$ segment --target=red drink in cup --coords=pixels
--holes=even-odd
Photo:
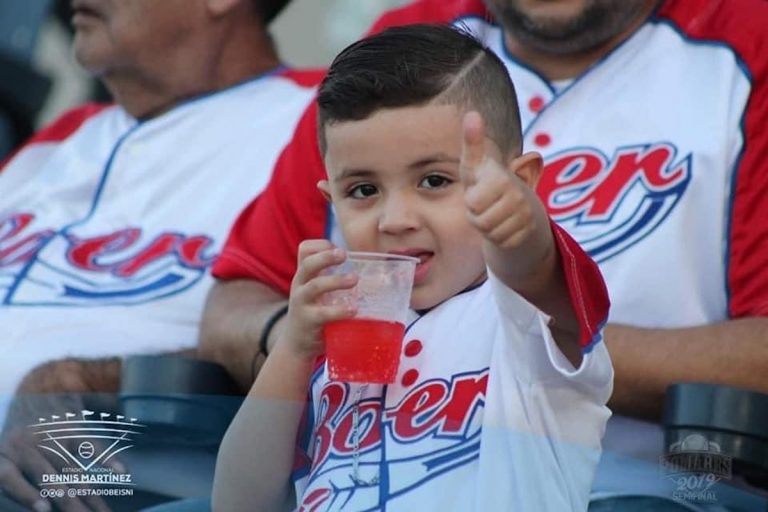
[[[353,382],[384,383],[394,382],[398,368],[402,343],[405,327],[403,323],[361,318],[355,318],[328,323],[323,332],[327,354],[332,354],[328,359],[330,377],[334,380],[344,380]]]
[[[353,289],[328,293],[324,298],[324,302],[330,304],[356,304],[357,314],[355,318],[327,323],[323,330],[329,376],[331,380],[371,383],[391,383],[395,381],[398,368],[415,267],[419,259],[403,256],[375,253],[360,253],[350,252],[346,262],[332,269],[332,273],[355,273],[358,277],[358,285]]]

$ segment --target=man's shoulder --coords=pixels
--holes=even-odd
[[[16,149],[13,154],[4,161],[0,162],[0,172],[4,169],[6,165],[18,154],[23,150],[35,145],[47,143],[59,143],[66,140],[80,129],[85,123],[101,114],[114,105],[107,103],[87,103],[66,111],[53,121],[38,131],[22,145]]]
[[[85,122],[101,113],[113,105],[106,103],[87,103],[66,111],[51,123],[40,130],[27,143],[52,142],[56,142],[64,140],[78,130]]]
[[[659,9],[656,15],[657,19],[671,23],[686,37],[694,41],[705,43],[717,43],[729,46],[737,53],[742,61],[753,65],[757,62],[768,63],[768,55],[763,50],[768,42],[768,2],[762,0],[666,0]],[[765,69],[765,65],[758,67]]]
[[[388,11],[380,17],[371,29],[369,33],[375,33],[393,26],[420,23],[445,23],[450,22],[460,17],[472,16],[489,17],[488,12],[482,0],[416,0],[404,6]]]
[[[297,85],[310,88],[316,87],[322,80],[326,73],[327,69],[298,69],[288,68],[281,72],[278,76],[285,78]]]

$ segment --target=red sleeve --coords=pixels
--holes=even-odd
[[[296,268],[298,244],[304,239],[326,238],[329,221],[329,206],[316,187],[318,181],[325,178],[325,171],[318,146],[316,130],[317,107],[314,101],[300,121],[291,141],[286,147],[276,163],[271,180],[264,192],[250,203],[240,215],[232,229],[224,248],[213,268],[213,275],[221,279],[249,278],[257,280],[287,294]]]
[[[730,317],[768,316],[768,213],[768,128],[768,23],[768,3],[764,0],[690,0],[686,2],[668,1],[658,14],[668,19],[690,38],[724,44],[733,50],[751,82],[751,91],[742,119],[744,145],[733,174],[727,245],[727,283]]]
[[[753,73],[753,86],[743,123],[745,145],[734,178],[728,241],[728,269],[729,313],[732,318],[752,316],[768,316],[768,193],[768,87],[768,71],[764,61],[762,69]],[[764,26],[768,28],[768,16]],[[768,51],[768,37],[765,42]]]
[[[317,87],[324,77],[327,71],[326,69],[303,69],[287,68],[279,75],[289,79],[300,86],[307,87]]]
[[[27,147],[34,144],[48,142],[56,142],[64,140],[77,130],[86,120],[94,116],[111,105],[109,104],[103,104],[89,103],[68,111],[63,114],[49,125],[43,128],[36,133],[8,157],[0,162],[0,173],[5,166],[18,152]]]
[[[390,27],[395,26],[422,23],[448,23],[461,16],[479,16],[487,19],[489,15],[481,0],[418,0],[405,6],[387,12],[380,17],[369,30],[369,34],[376,33]]]
[[[602,339],[601,330],[607,321],[609,309],[609,302],[608,293],[601,273],[596,263],[588,256],[577,242],[563,229],[551,220],[551,225],[557,247],[560,254],[562,267],[568,287],[572,305],[580,324],[579,344],[586,350]]]
[[[759,7],[741,14],[751,17],[752,24],[740,23],[732,31],[742,35],[732,43],[744,63],[752,80],[752,89],[742,121],[745,144],[734,173],[730,222],[728,234],[728,267],[729,313],[732,318],[755,316],[768,316],[768,193],[768,97],[768,2],[762,1]]]

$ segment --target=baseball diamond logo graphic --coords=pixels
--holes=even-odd
[[[98,412],[98,420],[96,411],[82,410],[79,415],[71,412],[66,412],[63,419],[57,415],[52,415],[50,419],[40,418],[39,423],[29,426],[38,440],[38,448],[54,454],[80,474],[70,475],[66,482],[54,477],[65,475],[44,475],[44,483],[58,483],[91,485],[95,483],[114,484],[121,479],[111,479],[101,475],[84,475],[95,471],[97,466],[102,466],[119,453],[132,447],[135,437],[141,434],[145,426],[138,423],[136,418],[126,418],[121,415],[115,415],[113,420],[111,413]]]

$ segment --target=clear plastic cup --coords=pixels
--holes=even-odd
[[[329,376],[331,380],[367,383],[393,383],[397,373],[416,265],[419,260],[412,257],[380,253],[350,252],[345,262],[328,270],[330,274],[355,273],[358,277],[358,284],[353,289],[333,291],[324,295],[323,302],[330,305],[356,305],[357,312],[354,318],[326,323],[323,332]]]

